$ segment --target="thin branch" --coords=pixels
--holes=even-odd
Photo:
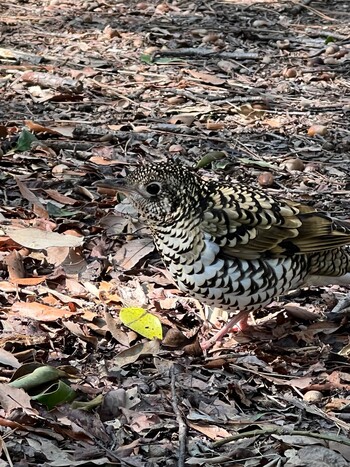
[[[176,416],[177,421],[179,428],[178,432],[179,434],[179,451],[177,467],[184,467],[185,465],[186,448],[187,434],[187,428],[186,424],[183,419],[178,405],[178,401],[176,392],[175,381],[176,381],[175,374],[175,368],[173,364],[170,371],[171,377],[171,384],[172,404],[173,410]]]
[[[318,433],[306,431],[296,430],[286,430],[280,427],[268,427],[268,428],[239,433],[240,434],[233,435],[218,441],[212,443],[211,448],[219,447],[232,441],[235,441],[244,438],[249,438],[264,435],[278,434],[279,435],[285,435],[304,436],[331,441],[346,444],[344,445],[350,446],[350,439],[343,436],[332,434],[322,433]]]

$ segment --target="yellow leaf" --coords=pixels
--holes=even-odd
[[[162,328],[160,321],[156,316],[149,313],[143,308],[127,307],[129,308],[122,308],[119,315],[120,319],[123,324],[137,333],[151,340],[155,338],[163,339]]]

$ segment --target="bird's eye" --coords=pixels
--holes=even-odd
[[[153,182],[146,186],[146,190],[149,194],[154,196],[155,195],[159,194],[161,190],[161,186],[159,183]]]

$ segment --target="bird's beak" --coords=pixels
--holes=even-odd
[[[114,190],[121,193],[126,194],[128,194],[135,190],[131,187],[126,185],[128,184],[127,183],[125,179],[103,179],[105,180],[98,181],[94,183],[94,186],[96,186],[99,188],[104,188],[110,190]]]

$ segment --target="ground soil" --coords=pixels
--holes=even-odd
[[[310,0],[144,1],[83,0],[59,1],[9,0],[0,4],[0,150],[1,183],[0,316],[2,331],[0,338],[0,401],[1,467],[100,465],[143,466],[350,466],[350,392],[348,304],[337,313],[331,313],[349,289],[333,285],[296,291],[275,301],[264,313],[255,315],[251,331],[229,335],[204,356],[198,343],[222,325],[224,315],[205,325],[201,305],[181,295],[167,275],[147,231],[124,201],[93,184],[105,177],[120,177],[136,163],[174,159],[200,168],[202,175],[252,185],[281,197],[301,201],[343,219],[350,219],[350,3],[346,0],[314,1]],[[163,328],[163,342],[142,337],[120,321],[119,309],[132,306],[143,307],[155,314]],[[72,396],[54,400],[44,392],[57,394],[63,386]],[[50,370],[38,383],[36,369]],[[30,378],[29,387],[18,382],[23,374]],[[50,233],[61,234],[59,243]]]

